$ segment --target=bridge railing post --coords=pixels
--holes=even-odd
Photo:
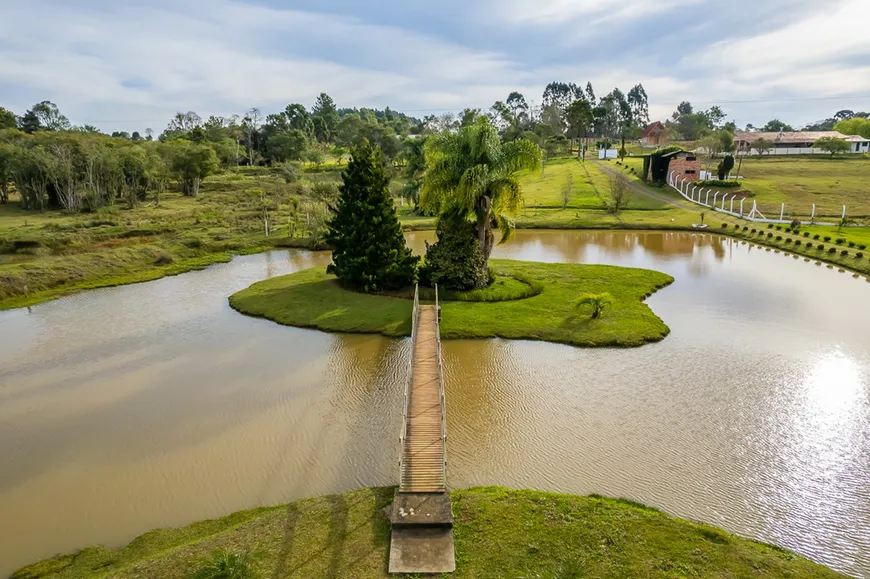
[[[442,356],[441,349],[440,324],[441,312],[438,291],[438,285],[435,283],[436,330],[437,360],[439,390],[439,394],[441,411],[441,435],[444,453],[443,472],[443,484],[446,489],[447,473],[446,475],[447,466],[446,403],[446,399],[444,390],[443,371]]]
[[[407,436],[408,418],[408,410],[410,393],[413,377],[413,369],[415,354],[415,348],[419,310],[419,285],[415,285],[414,299],[412,312],[411,355],[409,358],[408,375],[404,394],[402,418],[402,429],[400,435],[400,445],[403,449],[400,453],[399,464],[400,473],[399,482],[401,488],[403,484],[404,474],[403,463],[404,447],[404,443]]]

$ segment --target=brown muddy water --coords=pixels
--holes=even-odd
[[[449,435],[448,469],[451,486],[499,485],[627,497],[749,537],[779,544],[854,576],[870,577],[870,283],[800,259],[716,236],[675,233],[521,231],[495,256],[538,261],[602,263],[652,268],[670,273],[677,281],[647,300],[673,331],[663,342],[632,350],[591,350],[538,342],[494,340],[444,343]],[[244,317],[229,309],[226,297],[256,281],[329,262],[329,253],[275,251],[148,283],[86,292],[27,309],[0,312],[0,577],[34,560],[97,543],[117,546],[154,527],[177,526],[247,508],[360,487],[396,484],[401,401],[409,351],[408,340],[326,334]],[[408,241],[419,251],[430,234],[411,234]]]

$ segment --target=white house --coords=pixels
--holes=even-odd
[[[735,145],[738,151],[753,154],[759,153],[754,146],[755,141],[763,139],[773,144],[773,148],[763,153],[775,155],[823,153],[823,151],[813,148],[813,144],[819,139],[825,137],[831,137],[844,140],[850,144],[852,153],[870,153],[870,139],[859,136],[848,136],[836,131],[798,131],[794,132],[735,132]]]

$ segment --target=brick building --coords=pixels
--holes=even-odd
[[[682,180],[695,181],[700,179],[701,173],[701,164],[700,160],[694,152],[682,151],[675,151],[661,156],[661,160],[667,160],[667,173],[661,178],[662,182],[666,180],[668,174],[673,172],[675,177]],[[654,168],[652,163],[649,163],[649,173],[645,176],[647,180],[654,181],[655,179],[653,172]]]

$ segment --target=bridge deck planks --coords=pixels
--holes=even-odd
[[[401,492],[442,492],[446,490],[445,469],[445,445],[442,436],[442,413],[440,391],[437,312],[435,306],[421,305],[419,315],[414,350],[411,384],[409,394],[407,431],[403,447]]]

